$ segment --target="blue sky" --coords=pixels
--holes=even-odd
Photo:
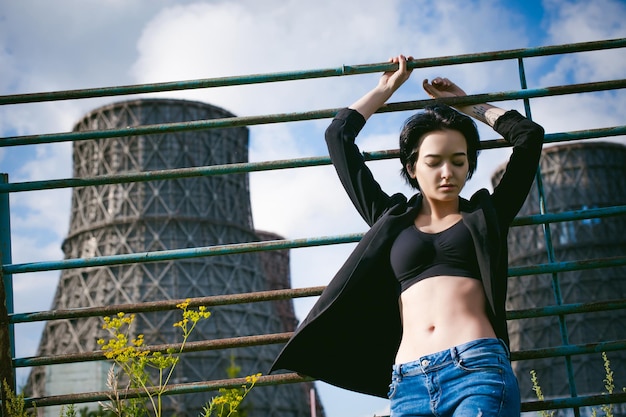
[[[381,62],[400,52],[422,58],[626,37],[626,3],[622,0],[518,0],[452,0],[438,3],[427,0],[314,0],[169,1],[163,0],[57,0],[53,2],[25,0],[0,2],[0,95],[308,69]],[[251,175],[251,195],[255,226],[290,238],[331,235],[364,231],[365,227],[344,196],[330,167]],[[264,85],[165,93],[157,96],[205,101],[243,116],[332,108],[347,106],[373,86],[379,75],[367,75]],[[12,194],[11,205],[13,259],[15,263],[62,259],[61,244],[68,231],[71,190]],[[552,132],[622,125],[626,94],[621,91],[533,100],[533,117]],[[621,50],[526,60],[529,88],[626,78],[625,52]],[[69,131],[82,115],[101,105],[126,98],[119,97],[0,107],[0,133],[1,137]],[[326,154],[322,137],[327,121],[251,127],[250,160],[260,161]],[[519,89],[516,62],[497,63],[417,70],[391,101],[427,98],[420,86],[421,80],[444,74],[472,93]],[[65,144],[0,148],[0,172],[8,173],[11,182],[71,177],[71,145]],[[323,248],[292,251],[292,279],[294,288],[326,284],[345,258],[351,246],[331,249]],[[23,312],[49,309],[59,272],[19,275],[14,277],[16,310]],[[386,402],[318,384],[328,417],[362,417],[386,410]],[[394,149],[399,125],[407,114],[374,115],[358,140],[363,150]],[[482,154],[477,171],[466,192],[489,186],[489,178],[495,167],[506,160],[507,151],[489,151]],[[371,164],[385,190],[409,192],[397,175],[399,166],[394,161]],[[34,355],[41,325],[18,326],[17,357]],[[285,209],[276,203],[278,196],[286,193],[299,202]],[[304,317],[312,300],[297,303],[297,315]],[[480,129],[484,139],[496,138],[488,129]],[[501,106],[520,109],[520,103],[506,103]]]

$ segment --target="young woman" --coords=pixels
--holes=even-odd
[[[509,226],[525,200],[538,165],[543,139],[543,129],[514,111],[505,111],[489,104],[462,106],[457,111],[445,105],[431,106],[407,120],[400,134],[400,158],[403,176],[418,192],[408,200],[401,194],[387,195],[374,179],[354,141],[367,120],[411,75],[406,63],[413,58],[400,55],[390,60],[399,66],[398,70],[384,73],[377,86],[349,107],[339,111],[325,134],[331,158],[344,188],[361,215],[371,227],[332,281],[275,362],[272,369],[289,369],[349,389],[391,399],[391,416],[514,416],[520,413],[519,389],[509,361],[505,308],[507,269],[507,235]],[[514,147],[504,175],[492,193],[482,188],[467,201],[459,196],[476,167],[480,139],[474,122],[465,113],[491,126]],[[430,83],[424,80],[423,87],[432,98],[464,96],[465,92],[446,78],[437,78]]]

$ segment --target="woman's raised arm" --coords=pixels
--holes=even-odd
[[[413,60],[412,56],[407,57],[400,55],[390,59],[389,62],[399,64],[398,70],[383,73],[376,87],[371,90],[349,107],[350,108],[359,112],[366,120],[380,108],[406,80],[410,77],[412,70],[408,68],[407,62]]]
[[[505,113],[505,110],[487,103],[458,106],[453,106],[458,110],[494,128],[496,120]],[[431,98],[453,97],[460,97],[468,95],[461,88],[447,78],[437,77],[430,84],[426,78],[423,82],[423,88]]]

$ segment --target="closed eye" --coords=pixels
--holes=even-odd
[[[425,164],[430,167],[435,167],[439,166],[443,163],[443,159],[433,159],[425,161]],[[461,167],[465,165],[467,161],[464,159],[460,160],[454,160],[453,159],[452,164],[456,166]]]
[[[438,166],[442,162],[442,158],[437,157],[428,155],[430,156],[425,157],[424,160],[425,164],[430,167],[434,167]]]

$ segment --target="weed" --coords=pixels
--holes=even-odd
[[[15,394],[7,382],[4,380],[2,381],[6,407],[7,413],[9,417],[34,417],[35,413],[27,410],[25,404],[24,396],[23,392],[18,395]]]
[[[605,391],[604,393],[613,394],[615,388],[613,372],[610,366],[610,362],[606,353],[602,351],[602,356],[605,373],[605,378],[603,379]],[[535,371],[531,369],[530,373],[533,386],[533,390],[540,401],[545,400],[538,381],[537,376]],[[600,405],[600,410],[604,413],[602,417],[614,417],[613,408],[613,404]],[[541,417],[552,417],[555,412],[554,410],[549,412],[544,410],[538,412]],[[600,417],[597,409],[593,408],[591,413],[591,417]],[[626,388],[622,388],[624,392],[626,392]]]
[[[531,376],[531,380],[533,385],[533,390],[539,400],[540,401],[544,401],[544,397],[540,386],[538,380],[535,369],[530,371]],[[550,411],[542,410],[538,412],[541,417],[550,417],[554,416],[555,412],[554,410]]]
[[[239,405],[251,390],[261,374],[257,374],[255,375],[246,377],[246,383],[239,388],[227,389],[223,388],[219,390],[221,395],[213,398],[209,404],[203,408],[203,412],[200,417],[209,417],[213,415],[217,417],[244,417],[244,413],[240,413],[238,409]]]
[[[179,362],[179,358],[189,337],[199,321],[210,318],[210,314],[205,307],[200,307],[196,310],[189,309],[190,299],[176,306],[182,310],[182,320],[173,325],[181,329],[183,340],[179,350],[169,350],[164,354],[160,352],[150,352],[144,345],[143,334],[131,339],[131,327],[135,318],[135,314],[127,315],[122,312],[113,317],[105,317],[103,328],[109,332],[112,337],[106,342],[103,338],[98,341],[107,358],[115,361],[107,375],[107,385],[111,392],[108,403],[100,403],[99,411],[90,411],[86,408],[80,410],[80,417],[150,417],[162,417],[163,410],[162,397],[173,374],[173,370]],[[246,376],[246,382],[237,388],[219,390],[220,394],[212,399],[203,409],[199,417],[245,417],[245,410],[239,410],[240,404],[254,386],[261,374]],[[36,411],[27,410],[23,394],[16,395],[5,381],[2,381],[8,417],[36,417]],[[123,398],[120,380],[126,381],[126,388],[140,388],[148,398]],[[74,404],[61,407],[60,417],[78,417]],[[230,378],[236,377],[241,372],[231,356],[231,364],[227,371]]]
[[[113,317],[105,317],[103,328],[109,332],[111,337],[107,342],[103,338],[98,341],[108,359],[112,359],[114,363],[107,376],[107,385],[112,392],[109,403],[99,403],[103,408],[117,416],[147,417],[151,415],[155,417],[163,417],[163,396],[187,341],[199,321],[210,318],[210,314],[203,305],[196,310],[189,309],[190,299],[176,306],[182,310],[182,320],[173,325],[181,329],[183,340],[178,350],[169,349],[165,354],[160,352],[150,352],[144,345],[143,334],[131,339],[131,327],[135,318],[135,314],[127,315],[122,312]],[[252,388],[261,374],[246,377],[246,382],[241,388],[231,389],[220,389],[220,395],[213,398],[204,408],[201,417],[209,417],[214,413],[218,417],[236,416],[238,406]],[[150,406],[143,398],[129,399],[121,398],[119,384],[120,378],[127,378],[127,388],[138,388],[144,392]]]

